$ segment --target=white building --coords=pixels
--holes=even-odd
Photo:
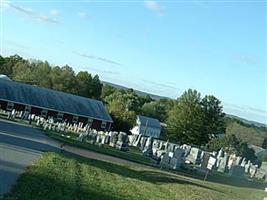
[[[161,127],[159,120],[157,119],[152,118],[139,115],[138,114],[136,121],[136,126],[134,126],[132,130],[130,130],[132,134],[136,134],[137,135],[141,134],[141,135],[149,137],[158,138],[160,137]]]

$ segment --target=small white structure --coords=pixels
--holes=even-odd
[[[138,115],[136,121],[136,126],[133,127],[132,130],[130,130],[132,134],[137,135],[142,135],[148,137],[158,138],[160,137],[161,127],[159,120],[157,119],[144,116]]]
[[[266,151],[266,150],[261,147],[254,145],[250,144],[249,146],[248,144],[248,147],[253,149],[255,152],[256,157],[261,160],[263,157]]]

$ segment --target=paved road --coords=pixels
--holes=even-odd
[[[40,157],[43,151],[59,151],[59,143],[49,138],[43,134],[40,130],[25,126],[22,126],[15,123],[11,123],[6,121],[0,120],[0,199],[3,194],[9,191],[11,187],[16,181],[19,176],[25,169],[29,165]]]

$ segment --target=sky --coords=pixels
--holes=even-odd
[[[17,54],[28,59],[46,60],[53,65],[69,65],[77,72],[83,70],[99,75],[100,79],[132,88],[167,97],[176,98],[189,88],[198,90],[203,95],[213,95],[220,99],[224,107],[224,112],[267,124],[267,78],[266,1],[256,0],[250,1],[234,0],[202,1],[196,0],[190,1],[168,0],[164,1],[120,0],[91,1],[49,0],[26,0],[22,1],[0,0],[1,13],[0,48],[1,55],[6,56]]]

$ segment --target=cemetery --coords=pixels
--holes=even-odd
[[[261,167],[254,165],[251,161],[233,154],[229,154],[222,149],[217,152],[207,152],[196,147],[185,144],[181,145],[151,137],[149,137],[139,134],[128,135],[127,133],[114,131],[98,131],[90,127],[90,124],[77,123],[68,123],[65,121],[54,120],[53,117],[46,118],[32,114],[28,114],[25,121],[36,127],[40,128],[47,132],[52,137],[61,141],[102,153],[123,158],[129,160],[156,167],[158,167],[163,170],[178,172],[192,173],[205,176],[205,174],[209,174],[209,176],[220,174],[230,178],[249,180],[267,181],[267,169],[264,163]],[[9,119],[12,120],[22,118],[24,112],[13,110],[11,112],[2,110],[1,113]]]

